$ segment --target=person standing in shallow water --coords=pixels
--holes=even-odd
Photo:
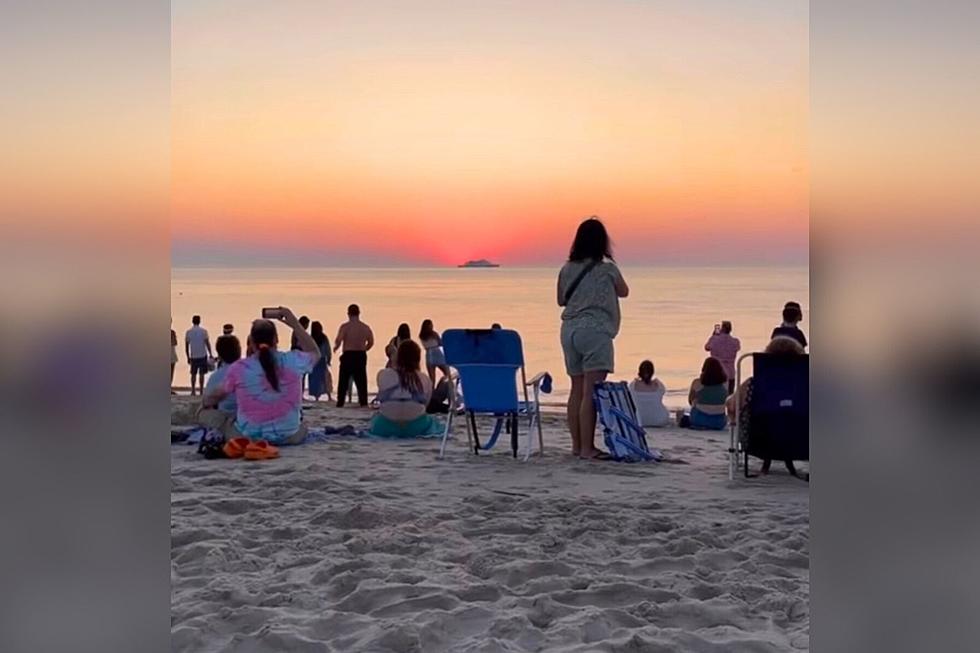
[[[594,216],[580,223],[570,250],[569,258],[560,271],[557,283],[557,303],[563,310],[561,316],[561,341],[567,372],[572,382],[567,407],[567,420],[572,443],[572,454],[585,459],[609,459],[608,454],[594,447],[596,416],[592,393],[595,384],[605,380],[608,374],[614,371],[614,354],[613,341],[620,327],[619,299],[629,296],[629,288],[613,259],[611,241],[602,222]]]
[[[346,401],[351,380],[356,387],[360,406],[368,406],[367,389],[367,352],[374,346],[374,336],[370,327],[360,320],[360,310],[357,304],[351,304],[348,308],[348,321],[340,326],[335,342],[334,352],[344,348],[341,355],[337,393],[337,407],[343,407]]]

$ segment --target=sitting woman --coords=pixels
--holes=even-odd
[[[276,325],[268,319],[258,319],[253,322],[249,338],[252,354],[230,366],[222,384],[204,396],[204,407],[214,407],[232,394],[237,400],[237,414],[232,426],[232,434],[256,441],[262,440],[274,444],[296,444],[303,441],[307,431],[301,420],[301,396],[303,375],[310,373],[320,358],[317,344],[288,308],[280,307],[276,318],[288,325],[296,337],[299,349],[286,352],[279,351]]]
[[[682,416],[679,422],[679,426],[698,430],[723,430],[727,427],[726,406],[726,401],[728,394],[727,376],[720,361],[710,356],[704,361],[700,376],[692,382],[688,399],[691,406],[690,414]]]
[[[738,410],[738,437],[743,444],[747,439],[751,421],[750,403],[753,385],[752,377],[748,377],[728,399],[726,405],[729,419],[735,422],[735,411]],[[765,348],[765,353],[777,355],[800,355],[806,353],[803,347],[794,337],[786,336],[775,336]],[[792,460],[788,460],[783,462],[792,476],[799,476]],[[772,460],[765,458],[761,470],[761,474],[768,474]]]
[[[204,394],[215,394],[223,383],[231,366],[241,358],[242,353],[240,340],[232,335],[222,335],[216,340],[215,347],[218,358],[218,367],[210,376],[205,387]],[[213,408],[205,408],[203,403],[197,415],[198,423],[208,428],[221,431],[226,437],[230,437],[232,423],[237,413],[237,398],[233,395],[228,395]]]
[[[435,434],[440,431],[440,425],[432,416],[426,413],[426,408],[432,394],[432,384],[430,379],[421,369],[421,347],[411,340],[405,340],[398,347],[394,367],[381,370],[377,376],[379,409],[372,419],[369,431],[372,435],[395,438],[408,438]]]
[[[670,420],[669,413],[663,403],[663,399],[666,391],[664,384],[655,377],[655,369],[653,364],[650,360],[645,360],[639,365],[638,376],[629,386],[637,411],[641,426],[656,427],[668,426]]]

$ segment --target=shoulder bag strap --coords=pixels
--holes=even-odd
[[[564,302],[566,306],[569,301],[586,275],[600,263],[600,261],[593,260],[585,266],[567,288],[564,297]]]

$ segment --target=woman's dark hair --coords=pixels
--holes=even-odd
[[[569,255],[569,261],[584,261],[588,260],[601,261],[605,258],[613,260],[611,242],[605,227],[597,217],[593,216],[582,222],[578,228]]]
[[[320,346],[328,341],[324,331],[322,323],[318,321],[314,321],[311,323],[310,332],[311,336],[317,345]]]
[[[419,374],[421,362],[421,347],[412,340],[405,340],[400,343],[397,350],[395,364],[395,369],[398,375],[400,385],[411,392],[420,394],[423,390],[423,385]]]
[[[242,350],[240,341],[235,335],[223,335],[218,337],[215,343],[215,349],[218,356],[224,364],[230,364],[240,359]]]
[[[419,335],[419,340],[424,341],[431,337],[434,333],[434,327],[432,319],[425,319],[422,323],[420,328]]]
[[[700,375],[700,381],[703,386],[710,386],[719,385],[727,383],[728,377],[720,361],[714,357],[705,358]]]
[[[401,323],[396,332],[396,341],[402,341],[411,339],[411,333],[409,324],[405,323]]]
[[[275,324],[271,321],[266,319],[258,319],[253,321],[250,333],[252,344],[257,353],[259,361],[269,383],[276,392],[280,389],[275,356],[273,351],[278,341],[278,336]]]
[[[650,383],[654,377],[655,371],[654,364],[648,360],[644,360],[639,364],[638,375],[645,383]]]

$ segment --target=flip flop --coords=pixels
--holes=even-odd
[[[242,458],[247,448],[251,443],[249,439],[244,437],[238,437],[228,440],[224,445],[223,450],[227,458]]]
[[[245,449],[244,454],[244,458],[248,460],[261,460],[275,458],[279,456],[279,452],[278,448],[270,444],[264,440],[259,440],[248,445]]]

